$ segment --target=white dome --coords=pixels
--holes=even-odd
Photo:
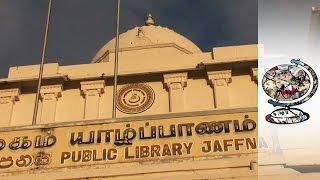
[[[192,42],[183,36],[179,34],[168,28],[159,26],[155,26],[147,20],[145,26],[140,27],[136,27],[124,33],[120,34],[119,41],[119,45],[120,49],[127,48],[133,48],[138,47],[142,48],[145,46],[159,45],[172,44],[177,46],[182,49],[189,54],[198,53],[202,53],[199,47],[198,47]],[[98,62],[103,61],[103,57],[110,52],[114,52],[115,46],[115,38],[114,38],[102,47],[95,56],[91,62]]]

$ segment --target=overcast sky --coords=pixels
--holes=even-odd
[[[122,0],[121,13],[121,32],[144,24],[145,18],[150,11],[153,15],[157,24],[163,26],[168,27],[190,39],[204,51],[210,51],[213,47],[231,45],[250,44],[258,42],[258,5],[257,0],[243,0],[239,1],[231,0]],[[115,21],[115,4],[116,0],[53,0],[52,21],[48,42],[48,49],[46,57],[46,62],[57,62],[61,65],[78,64],[89,63],[95,54],[103,45],[114,37]],[[48,0],[0,0],[0,78],[6,77],[10,66],[39,64],[41,56],[41,51],[47,10]]]

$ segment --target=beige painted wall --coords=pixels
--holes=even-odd
[[[195,111],[211,110],[215,109],[214,104],[214,95],[212,86],[208,82],[206,75],[204,71],[190,71],[187,73],[191,74],[191,78],[187,80],[187,84],[184,90],[183,99],[184,97],[184,112]],[[57,98],[55,121],[56,122],[79,121],[84,119],[84,106],[85,100],[80,89],[80,81],[75,81],[73,82],[65,82],[63,90],[60,97]],[[257,94],[257,84],[251,80],[251,76],[247,74],[248,75],[234,76],[232,77],[232,81],[228,86],[228,98],[230,102],[230,107],[253,107],[257,106],[257,96],[252,94]],[[15,101],[13,108],[12,119],[5,119],[1,120],[10,122],[10,126],[30,125],[32,121],[33,110],[35,98],[35,92],[24,92],[23,86],[19,100]],[[155,93],[155,99],[153,105],[147,110],[137,115],[148,115],[169,113],[169,93],[163,82],[162,74],[157,74],[155,80],[146,83],[151,86]],[[107,118],[111,118],[112,106],[112,99],[113,89],[112,84],[108,83],[108,80],[113,81],[109,78],[106,79],[107,84],[104,91],[101,95],[98,119]],[[118,88],[122,88],[125,81],[130,81],[131,77],[124,77]],[[118,111],[118,117],[134,116],[132,115],[123,113]],[[39,113],[40,115],[42,105],[40,102],[39,109]],[[194,74],[198,74],[197,77],[192,77]],[[133,82],[145,82],[140,80]],[[148,79],[148,75],[145,75],[146,79]],[[218,97],[222,99],[226,97]]]
[[[252,68],[257,68],[257,49],[256,45],[228,47],[225,54],[223,48],[215,49],[211,52],[188,54],[174,47],[168,47],[139,49],[132,51],[121,51],[120,56],[119,77],[118,90],[127,84],[136,83],[146,83],[152,88],[155,94],[154,104],[144,112],[137,114],[127,114],[117,111],[118,118],[130,117],[134,119],[151,115],[167,116],[174,115],[179,111],[194,116],[199,112],[213,112],[232,111],[238,108],[257,107],[257,86],[256,77],[252,72]],[[56,104],[52,103],[47,107],[47,113],[55,116],[52,126],[58,125],[65,122],[82,121],[89,123],[95,120],[111,119],[112,110],[113,80],[113,55],[111,54],[108,62],[63,66],[56,64],[45,64],[43,96],[50,93],[50,102],[56,100]],[[257,168],[252,169],[252,162],[256,162],[257,155],[253,154],[234,158],[210,158],[190,159],[166,162],[139,162],[116,164],[104,166],[94,165],[84,169],[80,167],[72,170],[65,168],[34,171],[37,173],[8,174],[2,177],[15,179],[28,178],[46,178],[51,179],[62,178],[80,178],[89,177],[98,178],[135,179],[148,178],[161,179],[174,178],[197,179],[221,177],[228,179],[257,179]],[[14,126],[24,126],[31,125],[35,98],[37,77],[39,65],[11,67],[7,79],[0,79],[0,98],[13,100],[12,115],[2,119],[0,125],[2,127],[14,128]],[[90,111],[95,111],[97,107],[99,112],[96,118],[84,119],[86,101],[84,82],[92,82],[94,85],[87,85],[96,89],[98,94],[91,99],[92,106],[88,107]],[[17,88],[21,91],[19,95],[15,95],[6,92],[13,88]],[[41,121],[39,117],[47,115],[41,114],[42,102],[40,100],[37,123]],[[6,110],[7,104],[0,104],[0,112]],[[222,102],[229,101],[225,106],[216,105],[218,101]],[[51,85],[60,85],[62,89]],[[213,89],[219,87],[219,93]],[[232,134],[229,138],[237,138]],[[163,59],[163,54],[169,55]],[[39,124],[40,128],[45,126]],[[180,115],[184,117],[188,115]]]
[[[145,83],[152,87],[155,93],[155,99],[153,104],[150,108],[143,112],[138,114],[126,114],[119,111],[117,113],[118,117],[125,117],[139,115],[148,115],[170,113],[170,96],[169,87],[164,76],[170,73],[171,82],[176,74],[183,73],[187,73],[182,88],[178,93],[179,95],[171,100],[172,105],[177,106],[180,112],[211,110],[218,108],[243,107],[257,107],[257,84],[252,73],[252,68],[257,67],[257,47],[253,45],[249,46],[234,46],[223,48],[216,48],[210,53],[187,54],[174,47],[157,47],[122,51],[120,54],[120,60],[119,72],[120,76],[118,89],[127,84],[134,83]],[[92,120],[84,118],[85,104],[86,101],[80,83],[90,81],[99,80],[105,80],[105,85],[100,94],[98,105],[89,106],[89,108],[99,108],[97,117],[91,119],[96,119],[111,118],[112,111],[113,77],[112,79],[113,60],[108,62],[78,65],[60,66],[56,63],[45,65],[43,85],[45,89],[43,93],[55,93],[51,97],[55,99],[50,101],[50,103],[44,103],[44,106],[50,106],[46,113],[54,114],[54,122],[62,122],[86,120]],[[4,92],[13,88],[18,88],[21,92],[15,100],[12,106],[12,115],[4,117],[0,126],[4,127],[9,126],[17,126],[30,125],[32,120],[35,97],[38,68],[38,65],[11,67],[7,78],[0,80],[1,85],[0,87]],[[207,72],[226,70],[231,72],[230,77],[231,81],[224,88],[223,93],[215,96],[214,87]],[[215,101],[230,102],[224,107],[215,106]],[[42,103],[40,100],[38,115],[38,122],[40,122],[42,108]],[[7,111],[9,104],[0,104],[0,111]],[[0,93],[0,96],[7,98],[6,92]],[[168,58],[161,59],[161,54],[166,54]],[[62,85],[62,90],[54,86],[49,85]],[[214,78],[223,78],[218,75]],[[200,68],[201,63],[205,65]]]

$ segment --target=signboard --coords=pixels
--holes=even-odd
[[[173,118],[153,120],[140,120],[124,122],[117,122],[89,125],[79,125],[64,127],[57,127],[45,129],[18,130],[7,132],[0,132],[0,173],[19,171],[34,169],[42,169],[79,166],[97,164],[105,164],[129,162],[157,160],[170,160],[182,158],[226,156],[231,155],[257,153],[257,112],[248,112],[246,113],[240,113]]]

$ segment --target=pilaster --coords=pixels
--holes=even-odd
[[[42,106],[41,111],[40,122],[38,123],[43,124],[52,123],[55,121],[56,109],[58,98],[62,96],[62,91],[63,87],[62,84],[57,84],[59,85],[49,85],[41,86],[40,93],[40,97],[42,101]]]
[[[89,81],[81,82],[81,91],[85,99],[84,115],[84,119],[95,119],[99,118],[99,114],[100,98],[102,93],[104,93],[105,83],[105,81],[103,80],[99,80],[95,81]]]
[[[187,85],[187,73],[176,73],[172,74],[164,74],[164,82],[169,91],[169,111],[172,112],[180,112],[184,111],[185,102],[184,97],[184,87],[188,86]]]
[[[231,79],[232,75],[231,74],[231,70],[226,70],[222,71],[211,71],[207,72],[209,81],[212,86],[214,94],[214,100],[215,108],[224,108],[229,107],[229,99],[228,88],[228,84],[231,83]]]
[[[9,126],[12,119],[13,109],[15,102],[19,100],[20,93],[20,89],[18,88],[11,88],[13,89],[8,89],[0,90],[0,112],[1,116],[0,123],[0,127],[4,127]]]

